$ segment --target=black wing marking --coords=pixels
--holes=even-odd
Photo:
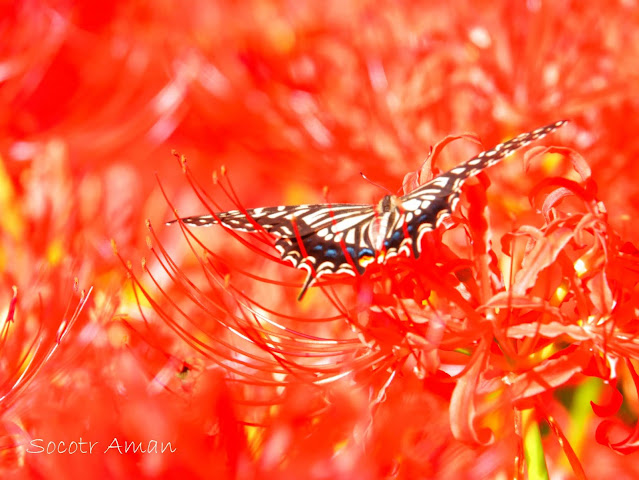
[[[403,249],[412,250],[416,258],[420,255],[421,239],[425,232],[436,230],[446,218],[451,216],[459,200],[463,183],[469,178],[476,175],[483,170],[494,165],[519,149],[528,145],[532,142],[541,138],[564,125],[566,121],[562,120],[520,135],[481,153],[433,179],[404,196],[400,197],[402,205],[402,214],[400,224],[389,230],[386,243],[391,252],[398,252]],[[405,236],[406,231],[410,236]]]
[[[237,231],[250,232],[264,231],[283,238],[300,236],[304,237],[310,234],[318,232],[325,228],[331,229],[322,235],[335,234],[345,229],[347,225],[343,220],[354,215],[358,215],[367,211],[373,212],[371,205],[343,204],[313,204],[309,205],[301,205],[268,207],[249,209],[245,211],[235,210],[208,215],[187,217],[181,219],[183,223],[195,226],[207,226],[219,224]]]
[[[301,299],[309,287],[313,285],[318,278],[327,273],[346,273],[355,276],[355,270],[363,274],[366,265],[375,258],[375,252],[370,242],[369,231],[370,225],[375,216],[373,205],[341,204],[316,204],[311,205],[281,206],[249,209],[244,212],[237,210],[202,216],[187,217],[182,219],[185,224],[197,226],[206,226],[220,224],[237,231],[252,232],[262,230],[279,237],[274,245],[283,259],[292,263],[294,267],[306,270],[308,274],[299,297]]]

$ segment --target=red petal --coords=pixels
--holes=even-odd
[[[475,424],[478,414],[474,402],[480,375],[484,367],[484,361],[481,349],[477,349],[479,353],[475,354],[472,365],[458,381],[452,394],[449,413],[450,419],[451,429],[455,438],[464,441],[469,441],[485,445],[492,443],[494,437],[493,432],[486,428],[477,428]]]
[[[583,371],[589,360],[589,353],[584,349],[578,349],[571,353],[563,355],[557,358],[550,358],[526,373],[519,375],[512,380],[509,390],[514,400],[523,400],[531,397],[551,390],[568,382],[574,375]]]
[[[633,453],[639,450],[639,422],[631,429],[626,426],[616,419],[604,420],[599,424],[596,430],[595,437],[598,443],[608,446],[618,453],[627,454]],[[619,399],[614,393],[611,401],[615,403],[610,405],[606,408],[602,409],[599,407],[595,409],[596,405],[591,403],[595,412],[598,410],[603,413],[607,413],[613,411],[618,411],[612,409],[618,404],[617,410],[620,406]],[[639,394],[639,376],[635,370],[630,360],[626,359],[626,364],[632,377],[636,389]],[[615,427],[619,427],[623,431],[628,432],[627,437],[621,441],[613,442],[611,440]]]

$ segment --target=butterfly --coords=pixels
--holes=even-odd
[[[388,195],[382,198],[377,205],[365,204],[311,204],[254,208],[245,210],[234,210],[207,215],[180,218],[184,224],[196,226],[222,225],[233,230],[247,232],[265,231],[276,237],[275,246],[282,259],[290,262],[295,267],[307,271],[307,276],[297,300],[301,300],[309,287],[325,274],[348,274],[353,276],[364,273],[367,266],[374,262],[383,263],[388,259],[403,253],[418,258],[421,252],[421,241],[424,234],[438,228],[446,218],[451,216],[460,198],[462,185],[466,180],[534,141],[561,127],[567,122],[563,120],[520,135],[481,153],[431,180],[403,196]]]

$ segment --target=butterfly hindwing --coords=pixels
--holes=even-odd
[[[363,273],[362,260],[366,257],[375,256],[367,232],[367,226],[375,215],[373,207],[368,205],[355,205],[341,204],[339,205],[317,205],[315,209],[307,214],[293,219],[296,235],[283,236],[277,240],[275,245],[283,259],[291,262],[295,266],[302,269],[305,264],[307,270],[312,271],[318,277],[327,272],[336,273]]]
[[[302,237],[287,237],[277,239],[275,245],[283,260],[290,261],[295,267],[307,270],[307,277],[298,298],[302,298],[308,288],[313,285],[318,278],[327,273],[336,274],[345,273],[353,276],[357,273],[363,274],[366,265],[375,259],[376,253],[367,234],[367,230],[374,213],[372,207],[364,209],[358,208],[354,213],[353,217],[362,219],[357,223],[344,230],[337,231],[338,223],[329,228],[329,232],[336,232],[322,235],[316,234],[308,234]]]
[[[367,262],[375,258],[375,252],[369,240],[367,225],[375,215],[374,208],[370,205],[344,204],[316,204],[304,205],[271,207],[221,212],[215,215],[187,217],[182,219],[184,223],[197,226],[220,224],[237,231],[251,232],[264,231],[277,237],[275,245],[283,260],[289,261],[294,267],[304,269],[309,273],[303,292],[325,273],[344,273],[355,275],[355,271],[363,274]]]
[[[449,201],[450,194],[442,196],[434,196],[426,202],[420,199],[420,209],[402,209],[400,214],[389,227],[383,244],[386,252],[386,259],[405,251],[406,255],[418,258],[421,252],[421,239],[425,233],[435,230],[446,216],[450,216]]]

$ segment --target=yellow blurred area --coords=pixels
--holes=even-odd
[[[284,19],[276,7],[269,1],[259,2],[253,7],[253,15],[259,23],[267,27],[263,33],[269,45],[275,50],[281,54],[285,54],[291,51],[296,43],[296,34],[292,25]]]
[[[7,255],[5,250],[3,249],[1,245],[0,246],[0,271],[5,271],[7,266]]]
[[[62,242],[58,239],[56,239],[47,246],[46,256],[47,260],[51,266],[57,266],[62,259],[64,254],[64,250]]]
[[[292,205],[312,203],[309,197],[310,197],[308,189],[296,182],[291,182],[291,184],[286,188],[284,198],[284,203],[288,205]]]
[[[518,215],[527,210],[528,207],[521,197],[516,197],[509,195],[498,194],[493,192],[491,192],[488,199],[489,203],[500,203],[507,212],[511,215]]]
[[[121,300],[119,309],[121,313],[130,313],[137,314],[140,307],[145,308],[151,308],[151,304],[145,296],[139,292],[139,288],[137,289],[137,296],[130,282],[127,282],[122,288],[120,295]]]
[[[253,458],[259,458],[260,455],[263,448],[263,428],[257,426],[251,425],[244,425],[244,432],[246,436],[248,446],[249,446]]]
[[[12,183],[5,168],[4,160],[0,155],[0,210],[2,217],[2,228],[8,232],[14,239],[22,238],[24,234],[24,223],[15,202],[15,191]],[[0,263],[2,260],[0,253]],[[0,265],[3,266],[4,262]]]
[[[288,23],[281,21],[274,21],[269,27],[267,33],[269,39],[275,49],[281,53],[286,53],[292,50],[296,42],[295,32]]]
[[[553,343],[551,343],[534,353],[530,355],[530,358],[535,361],[539,362],[543,361],[547,359],[553,355],[558,351],[557,346]]]
[[[333,447],[333,452],[336,453],[337,453],[346,447],[349,441],[348,438],[346,438],[336,443]]]
[[[541,163],[541,167],[543,172],[547,175],[553,173],[564,159],[564,156],[558,153],[548,153],[543,156]]]
[[[427,300],[422,300],[422,306],[432,306],[434,309],[437,305],[438,297],[436,292],[432,289]]]
[[[564,299],[568,293],[568,289],[566,283],[562,283],[556,290],[551,300],[551,305],[555,306],[559,305]]]
[[[505,426],[505,419],[502,410],[492,410],[489,414],[485,416],[481,423],[481,426],[489,429],[493,432],[497,433],[503,431]],[[503,391],[493,392],[487,397],[487,401],[497,402],[498,397],[503,394]]]
[[[20,363],[19,367],[18,374],[21,375],[29,368],[34,359],[34,355],[37,350],[31,347],[33,346],[29,345],[27,346],[29,347],[24,349],[21,356],[24,360]]]

